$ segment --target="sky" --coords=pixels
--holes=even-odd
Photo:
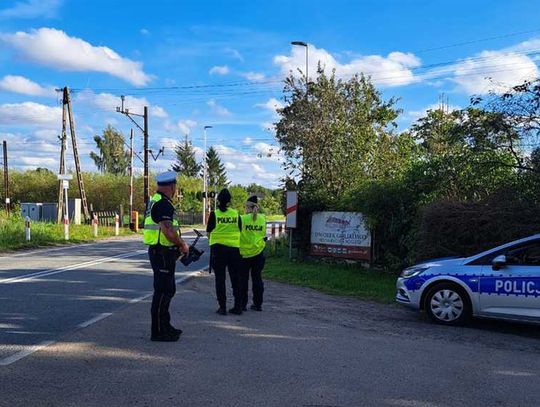
[[[400,110],[399,130],[405,130],[430,108],[436,108],[443,94],[451,110],[468,106],[471,95],[482,95],[489,91],[502,92],[521,81],[538,77],[540,54],[540,22],[535,1],[435,1],[390,0],[386,1],[250,0],[207,1],[35,0],[0,0],[0,139],[8,142],[10,168],[25,169],[44,167],[59,171],[62,96],[54,89],[70,87],[77,136],[83,171],[97,171],[88,153],[97,150],[93,140],[109,123],[128,138],[132,125],[128,118],[116,112],[122,94],[126,96],[125,107],[138,114],[148,105],[150,147],[155,153],[164,146],[164,154],[149,163],[152,173],[170,169],[175,144],[189,136],[201,161],[203,152],[203,128],[208,125],[207,145],[215,147],[225,164],[230,182],[246,185],[253,182],[277,188],[283,175],[281,155],[273,131],[277,107],[282,107],[282,79],[292,71],[296,76],[305,71],[305,48],[291,45],[291,41],[305,41],[309,48],[309,73],[314,73],[318,62],[345,80],[360,72],[370,76],[385,98],[397,97]],[[135,152],[142,152],[142,133],[135,128]],[[72,149],[68,147],[67,168],[74,168]],[[143,164],[136,159],[135,169],[140,171]]]

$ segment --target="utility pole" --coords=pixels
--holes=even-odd
[[[135,229],[134,225],[133,212],[133,129],[131,129],[130,134],[130,165],[129,169],[130,183],[130,187],[129,189],[130,193],[129,202],[130,224],[130,229],[133,230]]]
[[[9,185],[8,162],[7,146],[7,142],[5,139],[3,142],[3,155],[4,177],[4,182],[5,202],[5,206],[8,217],[10,214],[10,208]]]
[[[77,144],[72,107],[68,87],[62,88],[63,94],[62,129],[62,133],[61,137],[62,145],[60,163],[60,168],[59,175],[65,175],[65,159],[67,143],[66,120],[66,114],[69,118],[69,123],[74,157],[77,180],[82,204],[83,214],[86,220],[90,219],[86,195],[83,182],[80,161]],[[58,220],[61,221],[64,202],[63,198],[65,193],[62,183],[60,183],[59,188],[58,211]]]
[[[148,107],[144,105],[144,112],[142,115],[140,114],[131,113],[128,108],[124,108],[125,95],[121,95],[121,107],[117,107],[116,110],[119,113],[123,114],[130,119],[143,134],[144,150],[144,171],[143,175],[144,183],[144,197],[145,207],[148,202],[149,198],[149,169],[148,152],[149,154],[148,145]],[[135,121],[132,116],[143,117],[143,127],[139,126],[141,125]]]

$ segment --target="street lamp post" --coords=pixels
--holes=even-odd
[[[301,41],[292,41],[290,45],[301,46],[305,48],[306,62],[305,76],[306,78],[306,90],[308,87],[309,76],[308,73],[308,65],[309,67],[308,60],[309,62],[308,56],[308,52],[309,46],[308,48],[308,43]]]
[[[204,193],[203,202],[203,224],[206,225],[206,220],[207,198],[207,144],[207,129],[213,128],[210,126],[204,126],[203,130],[204,136],[204,143],[203,166],[203,189]]]

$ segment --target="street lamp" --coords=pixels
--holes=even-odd
[[[206,134],[207,129],[211,129],[213,127],[212,126],[208,126],[204,126],[203,130],[204,136],[204,144],[203,167],[203,189],[204,193],[203,204],[203,224],[206,225],[206,216],[207,194],[207,132]]]
[[[308,43],[301,41],[292,41],[290,45],[299,46],[305,47],[306,63],[305,75],[306,77],[306,90],[308,87],[308,82],[309,78],[308,73]]]

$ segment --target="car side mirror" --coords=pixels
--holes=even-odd
[[[507,260],[505,255],[497,255],[492,261],[492,269],[496,271],[506,266]]]

